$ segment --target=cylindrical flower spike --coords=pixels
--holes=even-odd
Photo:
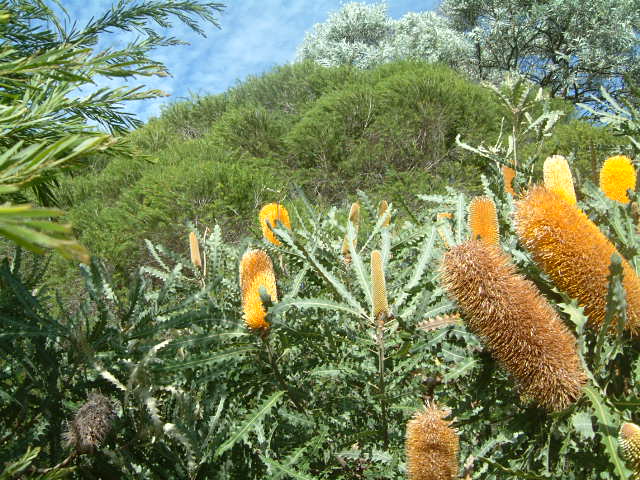
[[[516,230],[521,242],[532,254],[534,260],[559,288],[578,300],[589,319],[589,324],[595,328],[600,328],[605,318],[609,271],[612,254],[618,253],[616,248],[584,213],[564,201],[560,196],[541,187],[534,187],[525,198],[516,203]],[[640,326],[640,279],[628,262],[623,258],[623,285],[626,291],[627,309],[627,321],[626,328],[635,334]]]
[[[382,255],[378,249],[371,252],[371,278],[372,288],[373,310],[374,318],[378,318],[380,314],[385,313],[388,317],[389,311],[383,264]]]
[[[189,233],[190,252],[191,260],[193,265],[199,268],[203,267],[202,266],[202,261],[200,253],[199,244],[198,240],[194,232]]]
[[[276,238],[275,234],[269,226],[269,224],[273,227],[277,227],[276,221],[280,221],[284,227],[290,230],[291,229],[291,225],[288,212],[284,206],[276,203],[271,203],[264,206],[259,213],[259,220],[262,227],[263,235],[268,241],[275,245],[281,245],[280,240]]]
[[[572,205],[576,205],[577,201],[575,193],[572,175],[566,158],[560,155],[554,155],[546,159],[543,167],[544,185],[547,190],[554,192],[560,196],[568,203]]]
[[[242,304],[244,315],[244,321],[249,328],[255,329],[268,328],[269,324],[266,320],[266,310],[260,296],[260,287],[264,287],[271,298],[273,303],[277,302],[277,291],[274,272],[272,262],[266,253],[261,250],[248,250],[243,256],[240,265],[240,284],[242,292]]]
[[[499,230],[495,203],[489,197],[483,196],[481,197],[476,197],[470,202],[469,209],[469,227],[472,239],[480,239],[488,243],[495,245],[499,245]]]
[[[93,393],[88,396],[88,401],[80,407],[69,426],[63,437],[68,447],[73,447],[79,454],[92,453],[98,449],[107,437],[112,428],[116,415],[114,406],[110,399],[99,393]]]
[[[607,197],[622,203],[628,203],[629,199],[627,194],[627,190],[635,191],[636,183],[636,170],[628,156],[620,155],[608,158],[604,163],[600,172],[600,189],[604,192]]]
[[[472,240],[451,249],[443,256],[442,273],[443,285],[450,296],[455,299],[465,314],[464,319],[471,330],[481,338],[497,361],[516,379],[524,400],[532,400],[548,410],[557,411],[566,408],[582,395],[582,387],[587,380],[576,351],[575,339],[532,282],[519,275],[510,259],[499,247],[480,241]]]
[[[407,422],[406,431],[406,447],[408,480],[452,480],[458,477],[458,464],[459,440],[457,433],[450,426],[451,422],[444,419],[449,413],[434,406],[428,406],[424,412],[418,412]]]
[[[378,218],[385,216],[382,226],[388,226],[390,223],[390,214],[388,211],[388,202],[385,200],[383,200],[379,203],[378,208]]]
[[[360,206],[358,202],[354,202],[351,206],[348,220],[353,226],[355,235],[353,241],[353,247],[355,248],[357,245],[357,235],[359,230],[360,218]],[[348,231],[345,235],[342,246],[342,254],[344,259],[346,263],[350,263],[351,259],[349,244],[348,239]]]
[[[635,477],[633,478],[640,478],[640,427],[633,423],[623,423],[619,431],[619,443],[624,457],[628,462],[634,471]]]
[[[512,168],[504,165],[501,168],[503,177],[504,187],[505,191],[515,196],[515,192],[513,188],[513,181],[516,175],[516,171]]]

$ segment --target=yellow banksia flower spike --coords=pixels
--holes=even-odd
[[[472,239],[480,239],[488,243],[495,245],[499,245],[499,230],[495,203],[488,197],[487,196],[476,197],[470,202],[469,209],[469,227]]]
[[[372,289],[373,311],[374,318],[378,318],[379,315],[383,313],[389,316],[389,310],[387,296],[386,285],[384,273],[383,262],[381,251],[375,249],[371,254],[371,279]]]
[[[541,187],[534,187],[524,199],[517,201],[515,215],[516,231],[521,242],[532,254],[534,260],[543,271],[549,276],[556,286],[578,301],[588,317],[590,326],[600,328],[605,318],[609,271],[612,253],[619,253],[616,248],[587,216],[577,208],[569,206],[560,196]],[[625,328],[636,334],[640,326],[640,279],[628,262],[621,255],[623,268],[623,285],[626,291],[627,309],[627,322]]]
[[[202,266],[202,261],[200,253],[199,244],[198,240],[194,232],[190,232],[189,235],[190,251],[191,261],[194,266],[201,268]]]
[[[515,192],[513,188],[513,181],[516,175],[516,171],[512,168],[505,165],[501,167],[503,177],[504,187],[505,191],[509,193],[515,197]]]
[[[451,422],[444,419],[449,413],[439,409],[435,406],[430,405],[423,412],[417,412],[406,424],[406,449],[408,480],[452,480],[458,477],[458,467],[459,441],[458,434],[451,426]]]
[[[266,310],[260,296],[260,287],[263,286],[271,298],[273,303],[277,303],[277,291],[273,266],[270,258],[263,250],[248,250],[243,256],[240,263],[240,284],[242,295],[242,303],[244,320],[247,326],[253,329],[268,328],[269,324],[266,320]]]
[[[544,185],[547,190],[554,192],[561,197],[568,203],[572,205],[576,205],[577,201],[575,193],[572,175],[566,158],[560,155],[554,155],[546,159],[544,163],[543,169]]]
[[[390,222],[390,212],[388,212],[388,202],[385,200],[383,200],[379,203],[378,208],[378,218],[385,216],[385,218],[382,224],[383,227],[389,226]]]
[[[620,155],[608,158],[603,165],[600,172],[600,188],[605,194],[609,198],[622,203],[628,203],[629,199],[627,194],[627,190],[635,191],[636,183],[636,170],[628,156]]]
[[[351,206],[348,221],[353,225],[355,236],[353,240],[353,247],[355,248],[357,245],[357,237],[359,229],[360,219],[360,206],[358,202],[354,202]],[[351,259],[349,244],[348,239],[348,231],[344,237],[341,251],[344,259],[346,263],[350,263]]]
[[[276,203],[271,203],[264,206],[259,213],[259,220],[261,225],[264,238],[275,245],[281,245],[280,240],[276,238],[275,234],[269,226],[269,224],[273,227],[277,227],[277,221],[280,221],[284,227],[291,230],[291,225],[288,212],[284,206]]]
[[[569,406],[582,395],[582,387],[587,380],[576,351],[576,340],[532,282],[516,272],[516,268],[510,259],[498,246],[474,239],[450,249],[443,257],[442,270],[442,280],[445,290],[458,304],[464,314],[463,319],[470,329],[481,338],[494,358],[515,378],[524,401],[533,401],[549,411],[559,411]]]
[[[634,471],[635,476],[633,478],[637,479],[640,478],[640,426],[629,422],[623,423],[619,431],[618,441],[624,457],[627,461]]]

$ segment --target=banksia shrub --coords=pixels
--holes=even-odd
[[[621,155],[608,158],[604,163],[600,172],[600,188],[608,198],[624,203],[628,203],[629,199],[627,194],[627,190],[635,190],[636,182],[636,170],[628,156]]]
[[[378,249],[371,252],[371,278],[372,288],[373,310],[374,318],[378,318],[379,315],[383,313],[388,315],[389,311],[382,256],[381,252]]]
[[[359,228],[360,220],[360,204],[356,202],[351,205],[348,221],[352,224],[355,231],[355,235],[353,241],[353,247],[355,248],[357,245],[357,236]],[[342,248],[342,254],[344,259],[348,264],[351,260],[350,251],[348,239],[348,233],[346,233],[343,241]]]
[[[268,328],[269,324],[266,320],[266,310],[260,296],[260,286],[264,287],[271,298],[272,302],[277,302],[277,292],[274,272],[272,262],[266,253],[261,250],[248,250],[242,257],[240,265],[240,285],[242,293],[242,303],[244,320],[247,326],[252,329]]]
[[[633,423],[623,423],[619,432],[619,444],[624,457],[633,469],[635,474],[635,478],[640,478],[640,427]]]
[[[406,431],[406,447],[408,480],[451,480],[457,478],[458,466],[459,438],[457,434],[450,426],[451,422],[444,420],[448,413],[430,405],[424,412],[418,412],[407,422]]]
[[[64,434],[64,439],[68,447],[74,448],[78,454],[92,453],[99,448],[107,437],[111,430],[116,416],[114,405],[108,398],[101,394],[97,393],[93,393],[88,396],[88,401],[80,407],[71,423],[68,426],[68,430]]]
[[[547,190],[554,192],[564,199],[569,204],[573,205],[577,204],[572,175],[566,158],[560,155],[555,155],[546,159],[543,167],[544,185]]]
[[[515,192],[513,188],[513,181],[516,175],[516,171],[512,168],[504,165],[501,168],[503,177],[504,187],[505,191],[515,196]]]
[[[276,237],[269,224],[273,227],[277,227],[277,221],[280,221],[284,227],[291,229],[291,225],[288,212],[284,206],[276,203],[271,203],[264,206],[259,213],[259,219],[262,229],[264,237],[270,242],[275,245],[281,245],[281,242]]]
[[[499,245],[499,230],[495,203],[489,197],[483,196],[481,197],[476,197],[470,202],[469,209],[469,227],[472,239],[480,239],[488,243],[495,245]]]
[[[202,268],[202,263],[199,246],[198,240],[194,232],[190,232],[189,235],[190,251],[191,261],[193,265],[199,268]]]
[[[575,339],[551,307],[538,291],[534,284],[518,274],[511,260],[496,246],[480,241],[472,240],[451,249],[443,256],[442,273],[443,285],[450,296],[456,300],[464,313],[464,319],[470,329],[482,339],[494,357],[517,380],[523,400],[532,400],[544,408],[554,411],[564,409],[581,396],[581,389],[586,380],[576,350]]]
[[[578,301],[589,318],[590,325],[595,328],[600,328],[605,318],[609,270],[612,254],[618,253],[615,247],[583,212],[567,204],[560,196],[541,187],[534,187],[526,197],[516,203],[516,230],[521,242],[532,254],[534,260],[559,288]],[[622,259],[623,269],[623,285],[626,291],[627,309],[627,328],[633,332],[637,331],[640,319],[640,280],[634,270],[626,260]]]

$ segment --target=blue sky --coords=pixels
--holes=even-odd
[[[137,102],[127,105],[127,110],[134,112],[143,120],[159,115],[162,104],[189,97],[191,93],[200,94],[221,93],[249,75],[265,72],[277,65],[291,62],[294,58],[296,49],[303,39],[305,33],[315,24],[326,20],[330,12],[338,10],[345,1],[338,0],[218,0],[227,5],[225,11],[219,18],[221,29],[207,28],[207,38],[203,38],[182,25],[175,25],[171,32],[173,36],[189,42],[189,46],[164,47],[155,51],[153,56],[167,65],[172,76],[168,78],[141,78],[134,82],[130,81],[131,86],[141,84],[170,93],[170,97]],[[93,16],[99,16],[117,0],[61,0],[71,18],[83,24]],[[438,0],[387,0],[388,10],[391,17],[398,18],[410,11],[416,12],[437,9]],[[101,41],[100,47],[107,47],[113,42],[117,43],[127,39],[113,35]],[[121,80],[104,80],[101,85],[121,85]]]

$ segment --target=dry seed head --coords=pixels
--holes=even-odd
[[[422,412],[418,412],[407,422],[406,431],[406,447],[408,480],[451,480],[457,478],[458,466],[459,441],[457,433],[450,426],[451,422],[443,419],[449,414],[433,406],[429,406]]]
[[[264,206],[259,213],[259,219],[262,229],[264,238],[275,245],[281,245],[280,240],[276,238],[274,233],[269,226],[269,223],[273,228],[277,227],[277,221],[280,221],[284,227],[291,230],[291,225],[288,212],[284,206],[276,203],[271,203]]]
[[[471,330],[480,337],[496,360],[516,379],[523,400],[532,400],[548,410],[555,411],[564,409],[580,397],[582,388],[586,381],[576,350],[575,339],[552,308],[539,292],[533,283],[517,273],[515,267],[509,258],[498,246],[472,240],[455,247],[444,254],[442,268],[442,283],[451,298],[455,299],[464,313],[464,320]]]
[[[68,426],[68,430],[63,434],[63,438],[66,442],[67,446],[73,448],[80,454],[89,453],[93,453],[104,442],[111,430],[116,416],[114,405],[108,398],[98,393],[91,393],[88,398],[88,401],[80,407],[71,423]]]
[[[472,239],[480,239],[488,243],[495,245],[499,245],[499,230],[497,218],[496,207],[492,199],[483,195],[482,197],[476,197],[470,202],[469,209],[469,227]]]
[[[501,169],[502,171],[504,186],[505,191],[515,196],[515,192],[513,188],[513,181],[516,175],[516,171],[513,168],[503,165]]]
[[[560,196],[541,187],[534,187],[525,198],[517,202],[515,216],[517,233],[520,240],[532,254],[534,260],[559,288],[579,302],[589,319],[589,324],[595,328],[600,328],[605,318],[609,270],[612,254],[618,253],[615,247],[586,215],[575,207],[567,204]],[[627,328],[634,334],[640,326],[640,280],[634,270],[625,259],[622,259],[623,271],[623,285],[626,291],[627,309]]]
[[[379,203],[378,208],[378,218],[385,216],[385,218],[382,224],[383,227],[389,225],[390,223],[390,214],[388,211],[388,202],[385,200],[383,200]]]
[[[240,263],[240,285],[242,293],[242,304],[245,322],[248,327],[253,329],[264,328],[268,328],[269,324],[266,320],[266,311],[260,297],[260,287],[263,286],[271,298],[272,302],[277,302],[277,293],[274,270],[271,260],[267,254],[261,250],[248,250],[243,256]]]
[[[543,169],[544,185],[547,190],[555,192],[567,202],[572,205],[576,205],[577,202],[574,187],[572,175],[566,158],[560,155],[554,155],[546,159],[544,163]]]
[[[191,260],[193,265],[197,267],[202,267],[202,262],[200,253],[199,244],[198,240],[194,232],[189,233],[190,252]]]
[[[624,457],[632,466],[636,474],[640,474],[640,427],[633,423],[623,423],[620,429],[618,440]]]
[[[635,191],[636,181],[636,170],[628,156],[621,155],[608,158],[604,163],[600,172],[600,189],[604,192],[606,196],[614,200],[624,203],[628,203],[629,199],[627,194],[627,190]]]
[[[383,265],[382,254],[378,249],[371,252],[371,276],[374,318],[377,318],[379,314],[384,313],[388,315],[389,311],[385,279]]]

